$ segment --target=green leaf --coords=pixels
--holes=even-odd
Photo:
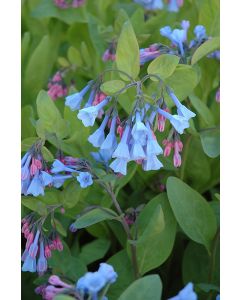
[[[80,52],[74,47],[70,46],[72,47],[69,47],[67,57],[68,55],[68,58],[72,65],[74,65],[78,67],[81,67],[83,64],[83,60],[82,60]]]
[[[83,246],[79,255],[79,258],[84,261],[85,264],[87,265],[98,260],[103,258],[109,249],[110,247],[110,241],[106,239],[98,239]]]
[[[23,107],[21,111],[21,134],[22,138],[32,137],[36,135],[35,129],[31,121],[34,117],[34,114],[33,109],[31,105],[27,105]]]
[[[210,0],[202,0],[201,2],[200,0],[199,17],[198,24],[203,24],[205,27],[208,35],[211,36],[219,36],[220,30],[220,1],[218,0],[214,0],[208,1]]]
[[[109,209],[105,208],[95,208],[85,213],[76,220],[74,224],[76,228],[80,229],[85,228],[97,223],[101,222],[105,220],[111,220],[117,218],[118,216],[115,212]]]
[[[128,21],[124,23],[124,24],[118,41],[116,55],[116,60],[117,68],[122,71],[126,72],[128,74],[134,79],[138,76],[140,69],[139,52],[139,48],[137,40],[134,31],[130,22],[131,21]],[[129,78],[122,74],[119,74],[122,79],[128,81],[129,81]]]
[[[56,229],[62,236],[66,237],[67,235],[67,233],[65,229],[61,223],[55,218],[54,217],[54,221],[52,225],[55,227],[56,225]]]
[[[122,293],[133,281],[134,280],[133,269],[131,262],[126,252],[126,250],[121,250],[123,251],[118,252],[111,257],[107,262],[108,263],[113,266],[114,270],[118,273],[118,278],[116,282],[112,285],[111,286],[107,294],[110,300],[111,299],[118,299],[118,298]],[[135,297],[131,300],[136,299]]]
[[[183,65],[179,64],[176,68],[172,75],[165,80],[166,84],[167,84],[171,87],[178,98],[183,99],[187,97],[193,90],[196,86],[198,82],[198,75],[196,70],[192,67],[187,65]]]
[[[157,300],[161,299],[162,291],[162,283],[159,276],[157,275],[148,275],[133,282],[123,293],[119,298],[118,300],[130,300],[134,299],[143,300]]]
[[[192,57],[191,64],[193,65],[199,61],[201,59],[212,52],[219,49],[220,45],[220,41],[219,37],[217,37],[210,39],[205,42],[199,47],[197,49],[194,53]]]
[[[212,284],[219,286],[220,261],[219,240],[216,243],[215,253],[212,254],[212,256],[209,256],[205,248],[201,245],[194,242],[190,242],[187,246],[184,253],[182,264],[182,275],[184,283],[186,284],[190,281],[197,283],[204,283],[209,282],[209,278],[210,272],[212,277]]]
[[[124,88],[125,84],[123,81],[119,80],[113,80],[105,82],[101,85],[101,88],[102,92],[103,92],[108,95],[112,95]]]
[[[219,156],[220,154],[220,132],[219,128],[210,128],[200,132],[200,137],[202,145],[204,151],[209,157],[214,158]]]
[[[86,197],[88,193],[88,190],[82,190],[80,187],[79,183],[75,180],[70,182],[69,182],[62,193],[63,193],[63,203],[64,207],[69,209],[70,208],[74,207],[78,202],[82,201],[82,202],[84,201],[84,197]]]
[[[214,119],[212,114],[210,110],[204,102],[199,99],[199,98],[194,95],[190,95],[189,98],[194,108],[198,113],[201,117],[204,122],[209,126],[213,126],[214,124]]]
[[[30,210],[38,212],[39,214],[43,216],[47,215],[47,209],[45,204],[37,199],[36,197],[30,196],[23,196],[22,195],[21,200],[22,205],[30,209]]]
[[[46,84],[50,75],[51,70],[54,63],[54,59],[56,54],[56,50],[57,44],[51,41],[49,36],[44,36],[36,48],[33,52],[26,67],[24,75],[23,85],[26,92],[31,98],[35,98],[40,89],[42,89]]]
[[[205,245],[208,250],[217,230],[216,218],[212,209],[205,199],[201,195],[179,179],[175,177],[169,177],[167,181],[167,193],[171,207],[176,218],[183,231],[184,231],[189,238],[198,243]]]
[[[66,136],[67,134],[66,129],[67,131],[67,126],[66,121],[62,119],[61,115],[58,109],[54,103],[48,95],[46,91],[42,90],[41,90],[38,95],[36,102],[38,115],[41,123],[41,129],[46,131],[50,133],[55,133],[58,137],[62,138]]]
[[[164,263],[171,253],[174,244],[176,232],[176,221],[173,214],[165,192],[153,198],[144,208],[141,212],[137,220],[138,231],[140,236],[145,230],[149,225],[149,223],[157,208],[161,206],[163,212],[165,225],[163,229],[158,231],[158,228],[153,229],[160,232],[158,233],[156,232],[155,240],[152,244],[146,245],[147,249],[145,253],[143,248],[141,252],[137,251],[137,254],[140,266],[140,273],[143,274],[154,268],[158,267]],[[146,255],[147,251],[153,253],[146,257],[143,256],[144,252]],[[161,249],[161,251],[158,250]]]
[[[179,62],[180,58],[178,56],[167,54],[162,54],[151,62],[149,65],[147,70],[148,74],[153,74],[157,75],[162,79],[164,79],[170,76],[174,71]],[[151,80],[156,81],[157,81],[157,79],[153,77],[151,77]]]

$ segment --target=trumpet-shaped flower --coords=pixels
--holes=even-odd
[[[116,124],[116,120],[117,120],[116,116],[112,118],[111,124],[110,131],[106,138],[102,144],[100,148],[102,150],[112,150],[114,151],[117,145],[117,139],[115,134]]]
[[[197,41],[202,41],[203,39],[207,39],[206,30],[206,28],[202,25],[197,25],[194,30],[194,33]]]
[[[37,270],[39,274],[43,274],[47,269],[47,261],[45,257],[44,246],[43,241],[41,241],[40,246],[40,255],[38,259],[37,266]]]
[[[139,112],[136,113],[136,118],[135,123],[132,129],[131,133],[134,139],[138,141],[144,146],[146,143],[147,129],[143,122],[141,121],[141,117]]]
[[[117,158],[110,164],[110,168],[116,173],[120,173],[124,175],[128,174],[127,173],[127,166],[128,160],[124,158]]]
[[[92,134],[88,137],[88,141],[95,147],[100,147],[105,139],[105,135],[104,131],[108,121],[109,117],[109,115],[106,115],[99,128]]]
[[[189,123],[187,119],[185,117],[177,115],[172,115],[165,111],[159,108],[158,110],[159,114],[163,115],[166,118],[170,121],[172,125],[178,133],[182,134],[184,130],[185,129],[189,127]]]
[[[149,155],[151,156],[147,156],[147,157],[143,162],[142,167],[143,165],[143,170],[146,171],[155,170],[159,170],[162,166],[163,168],[163,165],[158,159],[156,155]]]
[[[91,106],[84,108],[79,111],[78,116],[77,114],[78,119],[82,120],[83,123],[85,127],[92,126],[94,125],[96,117],[98,116],[98,112],[109,102],[110,98],[111,97],[107,97],[107,98],[97,105],[95,106]]]
[[[91,81],[87,86],[83,88],[80,92],[76,93],[73,94],[66,97],[65,105],[69,107],[72,111],[79,110],[82,102],[83,98],[90,88],[92,83]]]
[[[156,139],[155,137],[154,139],[154,134],[151,129],[149,124],[147,124],[148,131],[147,138],[146,152],[147,156],[163,154],[163,150],[158,143]]]
[[[69,172],[75,172],[75,166],[71,166],[69,167],[63,164],[60,160],[56,159],[55,160],[52,166],[51,173]]]
[[[128,125],[126,125],[125,129],[122,136],[121,140],[115,151],[113,153],[112,157],[115,158],[123,158],[129,160],[130,158],[129,148],[128,143],[127,143],[130,130],[130,126]]]
[[[140,160],[146,158],[146,155],[144,151],[142,146],[139,141],[132,139],[132,143],[130,152],[130,156],[131,160]]]
[[[78,176],[77,175],[77,180],[80,184],[81,188],[85,188],[93,184],[92,175],[88,172],[80,172]]]
[[[27,190],[27,193],[25,194],[29,195],[30,194],[36,197],[40,195],[44,195],[44,184],[42,180],[41,179],[39,171],[37,171],[37,172],[34,176]]]
[[[24,263],[22,267],[22,271],[25,272],[36,272],[36,258],[31,257],[29,254],[28,254],[24,261]]]

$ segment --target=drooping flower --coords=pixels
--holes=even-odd
[[[162,154],[164,152],[158,143],[154,134],[150,127],[149,123],[147,123],[147,130],[148,128],[147,139],[146,152],[147,156],[156,155]]]
[[[37,263],[37,270],[39,274],[43,274],[47,269],[47,260],[45,256],[44,245],[43,241],[41,241],[40,244],[40,253]]]
[[[188,121],[185,117],[177,115],[172,115],[163,110],[159,108],[158,111],[159,114],[161,114],[170,121],[172,125],[178,133],[182,134],[184,130],[190,126]]]
[[[95,106],[91,106],[84,108],[80,110],[77,116],[83,123],[85,127],[92,126],[94,125],[96,117],[98,116],[98,112],[109,102],[111,98],[109,97],[107,97],[107,98],[97,105]]]
[[[132,129],[131,134],[133,138],[134,139],[140,142],[142,146],[146,145],[146,139],[148,130],[147,129],[143,122],[141,121],[141,117],[139,112],[136,112],[135,121],[135,123]]]
[[[127,125],[126,126],[123,133],[121,140],[116,149],[113,153],[112,157],[115,158],[123,158],[127,160],[130,160],[129,146],[127,142],[128,141],[128,137],[130,132],[130,127],[131,126]]]
[[[142,164],[143,168],[144,171],[157,170],[158,170],[163,167],[163,165],[158,159],[156,155],[149,155],[151,156],[147,156],[146,160],[145,158]]]
[[[193,285],[190,281],[176,296],[168,299],[169,300],[197,300],[197,295],[194,291],[193,289]]]
[[[72,111],[79,110],[82,102],[83,98],[90,88],[92,84],[92,81],[90,81],[80,92],[76,93],[73,94],[66,97],[65,105],[69,107]]]
[[[69,173],[75,172],[75,167],[74,165],[70,166],[67,166],[59,160],[57,159],[55,159],[52,166],[51,170],[51,174],[52,173],[56,174],[54,173],[67,172],[71,172]]]
[[[104,141],[105,139],[105,135],[104,131],[109,119],[109,115],[106,115],[101,124],[99,128],[92,134],[88,137],[88,141],[95,147],[100,147]]]
[[[98,270],[98,273],[105,278],[105,281],[109,283],[114,283],[116,280],[118,276],[116,272],[115,272],[113,267],[111,265],[104,263],[100,263],[100,266]]]
[[[108,150],[114,151],[117,145],[117,141],[115,132],[116,128],[116,123],[117,119],[116,116],[114,116],[111,121],[111,124],[109,133],[106,137],[106,138],[103,142],[100,148],[102,150]]]
[[[122,173],[120,174],[126,175],[127,173],[127,166],[128,160],[124,158],[116,158],[110,165],[109,167],[116,173]]]
[[[92,175],[88,172],[79,172],[79,175],[77,176],[77,180],[80,184],[81,188],[85,188],[93,184],[93,182]]]

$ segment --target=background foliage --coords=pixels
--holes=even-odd
[[[23,216],[32,210],[41,214],[47,204],[63,203],[65,214],[58,214],[59,225],[58,230],[64,241],[64,252],[54,254],[50,261],[54,273],[75,281],[88,270],[95,270],[101,260],[111,263],[119,275],[117,282],[111,286],[108,295],[110,299],[133,299],[132,295],[145,280],[148,287],[150,283],[155,295],[162,294],[162,299],[175,295],[182,286],[190,281],[194,283],[200,299],[214,299],[219,289],[219,104],[214,100],[219,83],[219,62],[197,53],[189,66],[177,66],[172,73],[166,74],[168,84],[172,87],[181,100],[187,98],[197,116],[183,136],[184,149],[182,167],[175,169],[170,158],[163,158],[164,170],[145,172],[133,164],[130,168],[127,176],[119,180],[119,188],[118,199],[124,210],[146,204],[138,219],[138,230],[139,238],[137,246],[138,260],[141,275],[147,275],[135,283],[127,251],[125,235],[120,225],[113,220],[103,218],[87,225],[80,224],[77,233],[69,233],[68,228],[78,214],[89,205],[100,205],[110,209],[111,201],[97,184],[87,189],[80,189],[76,182],[67,182],[62,190],[47,190],[44,196],[34,197],[22,197],[22,212]],[[114,39],[125,39],[128,59],[122,61],[118,67],[124,69],[135,77],[138,73],[138,67],[128,70],[129,65],[128,61],[138,60],[138,43],[141,49],[151,44],[164,41],[159,32],[160,27],[169,25],[174,27],[184,19],[190,21],[189,40],[193,37],[193,28],[198,24],[205,25],[208,35],[219,38],[219,2],[215,0],[186,0],[178,13],[171,13],[162,10],[155,13],[148,20],[144,20],[144,9],[130,0],[121,1],[113,0],[89,0],[83,7],[76,9],[58,10],[50,0],[24,0],[22,4],[22,151],[26,151],[38,137],[45,137],[44,157],[49,162],[53,161],[57,147],[61,147],[65,154],[80,157],[90,158],[89,153],[95,149],[88,143],[87,138],[92,130],[84,127],[69,108],[65,107],[63,98],[53,102],[42,89],[47,89],[48,80],[58,69],[71,67],[71,71],[65,80],[69,83],[73,79],[76,90],[83,88],[90,79],[94,78],[107,67],[112,66],[112,62],[104,63],[101,58],[109,43]],[[37,278],[35,274],[22,273],[23,299],[39,299],[34,293],[34,287],[46,278]],[[129,90],[119,101],[123,114],[130,111],[133,97]],[[125,21],[130,21],[138,41],[126,39],[132,34],[126,26],[126,33],[122,28]],[[147,92],[151,93],[154,83],[147,85]],[[147,67],[143,66],[140,74],[146,73]],[[166,185],[166,189],[162,192],[160,184]],[[160,274],[161,284],[158,277],[152,274]],[[45,135],[46,130],[52,134]],[[109,80],[118,79],[112,76]]]

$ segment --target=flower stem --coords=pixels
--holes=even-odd
[[[128,240],[132,241],[133,239],[129,226],[126,221],[123,215],[123,212],[118,202],[115,194],[111,186],[108,189],[107,187],[107,192],[108,192],[117,211],[118,212],[121,219],[121,223],[126,233]],[[140,277],[139,272],[137,260],[136,247],[133,243],[130,243],[131,257],[133,269],[134,271],[134,275],[136,279]]]

